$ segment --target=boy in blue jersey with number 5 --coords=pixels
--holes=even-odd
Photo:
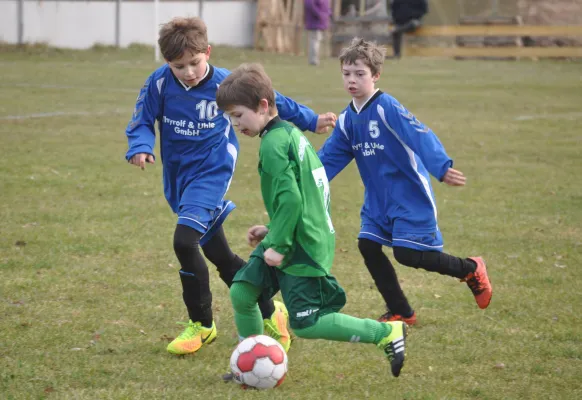
[[[221,225],[235,206],[224,198],[231,182],[237,158],[239,145],[229,118],[217,107],[216,92],[221,82],[230,72],[207,63],[212,49],[208,44],[206,24],[199,18],[175,18],[161,27],[158,43],[166,63],[151,74],[139,93],[132,119],[126,130],[129,147],[125,158],[132,164],[144,169],[146,163],[154,164],[155,124],[157,120],[160,139],[160,152],[163,168],[164,194],[171,208],[178,216],[173,243],[175,253],[181,265],[179,273],[183,291],[183,300],[187,309],[190,321],[184,324],[186,329],[166,347],[170,353],[181,355],[196,352],[203,346],[212,342],[217,334],[212,312],[212,295],[210,290],[208,268],[202,254],[216,266],[222,280],[230,287],[234,275],[246,263],[231,251]],[[318,116],[311,110],[276,92],[276,103],[282,117],[303,130],[324,132],[335,124],[335,114],[329,113]],[[283,303],[266,300],[259,304],[266,331],[289,350],[290,338],[287,326],[288,314]]]
[[[403,265],[455,277],[467,283],[479,307],[483,309],[489,305],[492,295],[492,289],[488,276],[485,261],[480,257],[460,258],[442,252],[443,242],[438,225],[435,199],[430,182],[430,175],[451,186],[464,186],[465,178],[461,172],[452,168],[452,160],[446,153],[436,135],[393,97],[375,88],[385,57],[385,50],[374,43],[355,38],[349,46],[343,49],[339,57],[344,87],[352,97],[352,102],[339,116],[335,129],[318,153],[330,181],[355,158],[365,188],[364,201],[361,211],[361,228],[358,238],[358,246],[367,267],[386,304],[387,312],[378,319],[382,321],[403,321],[410,325],[417,322],[416,314],[401,289],[393,266],[382,250],[382,246],[392,247],[395,259]]]

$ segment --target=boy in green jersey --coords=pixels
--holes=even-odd
[[[257,303],[259,299],[270,298],[280,290],[289,314],[290,325],[297,337],[309,339],[323,339],[348,342],[374,343],[384,352],[390,361],[392,374],[398,377],[403,366],[405,355],[406,324],[402,321],[380,322],[370,319],[361,319],[339,313],[346,301],[345,292],[330,273],[334,256],[335,236],[330,214],[330,194],[327,176],[315,150],[300,131],[278,117],[271,80],[259,64],[243,64],[222,82],[216,94],[218,106],[229,116],[234,127],[248,137],[261,137],[258,167],[263,200],[270,219],[269,226],[258,225],[250,228],[247,235],[248,242],[255,249],[246,265],[235,274],[230,292],[239,339],[263,333],[263,322]]]

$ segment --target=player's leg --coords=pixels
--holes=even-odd
[[[391,246],[392,235],[377,225],[370,222],[363,224],[358,238],[358,247],[363,258],[365,264],[386,304],[387,312],[381,316],[378,320],[382,322],[400,320],[405,321],[408,325],[412,325],[416,323],[416,315],[409,303],[401,288],[395,269],[389,259],[382,250],[382,245]]]
[[[234,282],[230,288],[230,297],[234,312],[235,323],[240,340],[253,335],[263,334],[263,323],[257,302],[262,292],[261,288],[256,286],[251,283],[243,281]]]
[[[233,280],[232,286],[230,288],[230,297],[234,312],[235,323],[240,341],[249,336],[263,334],[264,330],[263,320],[257,303],[262,299],[270,299],[279,289],[277,278],[274,271],[275,268],[270,267],[264,263],[262,256],[264,249],[259,245],[251,255],[249,260],[242,269],[238,271]],[[221,377],[226,382],[231,382],[236,378],[232,372],[228,372]],[[290,340],[286,346],[279,341],[287,352],[289,348]]]
[[[234,277],[230,292],[231,299],[235,315],[235,322],[239,331],[239,337],[244,338],[259,333],[257,326],[261,325],[260,333],[264,333],[274,338],[288,351],[291,344],[291,337],[287,326],[289,316],[286,308],[283,303],[275,301],[275,311],[267,318],[260,312],[259,305],[271,300],[273,296],[279,289],[278,282],[273,268],[268,266],[263,259],[264,248],[259,245],[252,254],[248,262]]]
[[[401,246],[394,246],[394,256],[397,262],[403,265],[415,268],[421,268],[428,271],[437,273],[462,279],[469,274],[475,272],[476,268],[476,264],[474,260],[470,259],[465,259],[457,257],[438,251],[419,250]]]
[[[475,272],[470,273],[461,280],[462,282],[466,282],[473,294],[478,305],[482,310],[488,307],[491,301],[492,295],[492,286],[489,278],[485,261],[482,257],[468,257],[475,262],[477,266]]]
[[[206,241],[201,247],[205,257],[213,264],[215,265],[222,281],[229,287],[231,286],[233,278],[237,271],[241,269],[246,262],[237,255],[233,253],[227,241],[224,231],[221,225],[216,231],[213,236]]]
[[[205,257],[216,266],[220,276],[227,286],[231,287],[235,274],[247,263],[237,255],[233,253],[228,243],[223,227],[221,225],[214,234],[202,247]],[[259,306],[263,319],[269,319],[277,309],[271,299],[265,300],[260,299]]]
[[[404,363],[406,327],[405,323],[401,321],[391,322],[381,322],[370,319],[362,319],[339,313],[340,309],[345,305],[346,299],[345,292],[332,275],[321,277],[299,277],[288,275],[280,271],[276,271],[284,300],[290,311],[290,320],[291,326],[298,337],[309,339],[323,339],[336,341],[370,343],[376,344],[386,355],[390,361],[393,375],[398,376]]]
[[[415,268],[421,268],[428,271],[457,278],[467,283],[473,294],[479,307],[484,309],[489,305],[492,295],[492,288],[489,280],[485,263],[481,257],[462,258],[447,254],[442,252],[442,237],[439,231],[432,234],[414,234],[394,233],[393,240],[394,257],[400,264]]]
[[[181,266],[179,273],[182,285],[183,295],[183,300],[186,306],[190,320],[185,326],[185,330],[173,341],[168,345],[167,350],[174,354],[186,354],[198,351],[203,345],[211,343],[216,336],[216,328],[213,321],[212,308],[212,296],[209,285],[208,268],[199,248],[199,243],[202,233],[190,226],[177,224],[174,236],[174,249]]]
[[[362,319],[339,313],[332,313],[320,317],[316,323],[309,327],[301,329],[294,329],[295,334],[299,337],[306,339],[323,339],[336,341],[349,342],[371,343],[376,344],[378,348],[382,350],[388,358],[390,362],[393,375],[398,377],[403,366],[405,357],[405,346],[407,330],[406,322],[400,321],[381,322],[370,319]]]
[[[235,274],[247,263],[231,251],[222,226],[216,230],[213,235],[202,247],[205,257],[216,266],[222,280],[226,283],[228,287],[231,287]],[[283,303],[274,301],[270,298],[259,297],[258,304],[264,325],[265,333],[279,341],[285,348],[289,347],[291,339],[289,331],[287,327],[288,323],[288,313]]]

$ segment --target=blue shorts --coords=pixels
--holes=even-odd
[[[371,223],[366,223],[362,225],[358,238],[368,239],[386,246],[392,247],[394,246],[405,247],[422,251],[435,251],[442,252],[443,248],[443,239],[440,231],[429,233],[390,232],[384,229],[379,225]]]
[[[203,246],[214,234],[222,224],[226,218],[234,209],[236,207],[234,203],[230,201],[223,201],[222,205],[213,210],[196,205],[180,205],[177,224],[184,225],[192,228],[201,233],[200,246]]]

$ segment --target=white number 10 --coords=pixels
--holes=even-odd
[[[199,110],[199,120],[211,120],[217,115],[218,111],[218,107],[216,101],[212,101],[208,102],[207,100],[201,100],[196,106],[196,110]]]

